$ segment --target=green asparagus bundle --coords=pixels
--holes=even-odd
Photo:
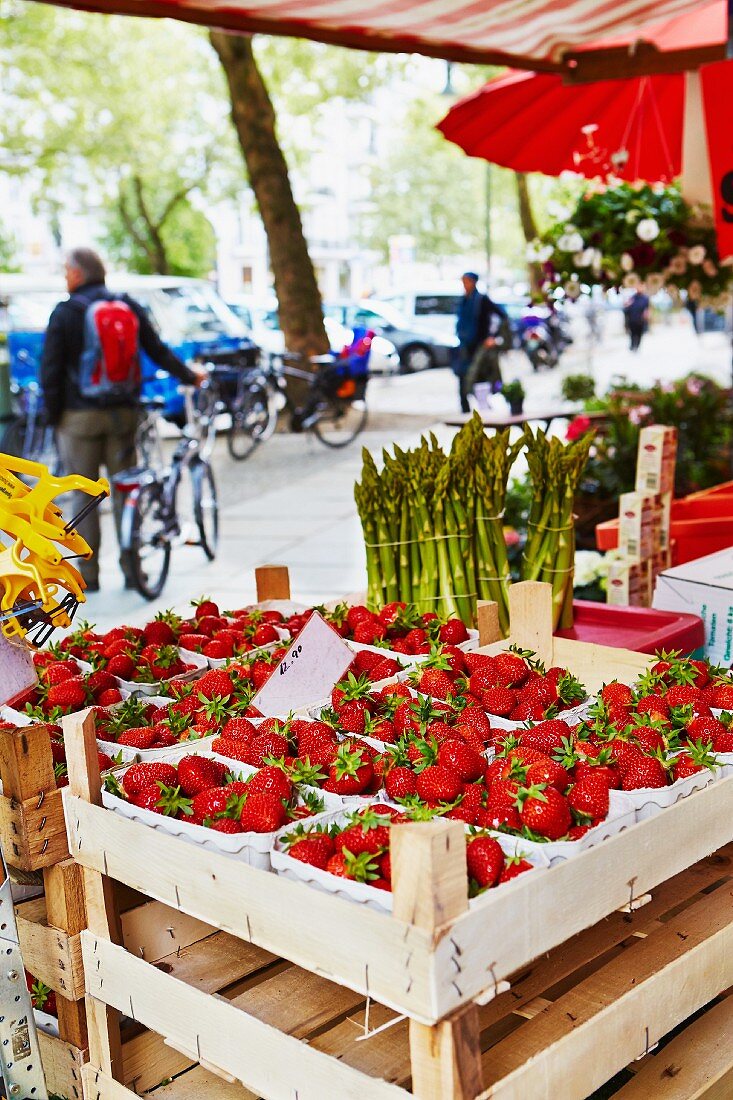
[[[433,434],[411,452],[395,447],[393,455],[384,452],[381,472],[368,451],[364,450],[362,479],[355,487],[355,497],[363,528],[367,555],[368,601],[373,608],[398,599],[415,606],[421,613],[432,611],[445,616],[458,615],[469,625],[475,621],[476,597],[496,599],[503,628],[508,629],[506,589],[509,577],[502,521],[508,473],[522,442],[511,447],[507,431],[487,438],[480,418],[476,414],[455,437],[450,454],[446,457]]]
[[[575,551],[574,506],[575,493],[586,465],[593,435],[587,434],[568,444],[556,437],[549,438],[540,430],[535,434],[525,425],[524,442],[533,490],[533,495],[528,524],[528,536],[524,554],[523,579],[550,582],[553,588],[553,628],[572,625],[573,565]]]

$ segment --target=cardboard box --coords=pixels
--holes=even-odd
[[[637,458],[636,491],[645,494],[665,494],[673,492],[674,486],[677,443],[677,429],[661,425],[652,425],[642,429],[640,433]]]
[[[637,561],[650,558],[655,550],[655,533],[661,523],[661,508],[655,506],[656,497],[634,492],[622,494],[619,499],[619,549],[626,558]]]
[[[701,617],[705,626],[705,654],[714,662],[726,665],[733,663],[733,547],[665,570],[657,577],[652,607],[657,609],[689,613]]]

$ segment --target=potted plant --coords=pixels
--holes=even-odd
[[[523,402],[526,394],[524,388],[520,380],[515,380],[502,386],[502,393],[509,405],[511,414],[514,415],[520,415],[523,411]]]
[[[564,399],[574,403],[587,401],[595,396],[595,383],[593,377],[587,374],[573,374],[565,376],[561,384],[561,392]]]

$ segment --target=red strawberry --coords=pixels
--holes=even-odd
[[[609,808],[609,788],[604,775],[589,773],[572,787],[566,798],[570,806],[582,824],[585,819],[603,819],[607,816]],[[596,769],[597,773],[601,769]]]
[[[121,732],[117,737],[117,743],[126,746],[143,750],[152,747],[155,740],[155,733],[153,727],[135,727]]]
[[[485,710],[492,714],[502,717],[508,717],[516,706],[517,700],[516,692],[504,686],[496,686],[482,693],[481,700]]]
[[[416,775],[410,768],[402,766],[394,766],[386,773],[384,781],[385,791],[391,799],[397,800],[405,798],[416,793],[417,789],[416,782]]]
[[[266,792],[275,794],[280,799],[288,800],[292,797],[293,786],[290,780],[285,774],[281,768],[274,766],[263,766],[252,776],[247,785],[249,792]]]
[[[241,717],[234,717],[228,719],[221,729],[221,736],[227,738],[244,741],[251,739],[257,732],[256,728],[249,719]]]
[[[289,754],[289,748],[287,738],[280,733],[269,733],[259,733],[250,740],[248,747],[247,762],[258,768],[262,767],[269,758],[279,759]]]
[[[240,821],[225,816],[206,821],[207,827],[215,831],[227,834],[239,834],[245,831]]]
[[[157,618],[143,627],[143,633],[146,645],[164,646],[176,644],[176,634],[169,622],[162,618]]]
[[[329,766],[328,777],[323,787],[330,792],[342,795],[355,795],[363,793],[370,785],[374,777],[374,768],[365,748],[356,748],[348,742],[344,742],[338,747],[335,758]]]
[[[526,781],[529,785],[542,783],[553,787],[561,793],[566,791],[570,783],[570,776],[567,770],[549,757],[529,763],[526,775]]]
[[[234,687],[231,675],[223,669],[216,669],[206,672],[195,684],[196,695],[204,695],[207,699],[220,698],[227,698],[233,694]]]
[[[508,805],[496,805],[491,803],[485,807],[480,807],[476,814],[475,824],[481,828],[504,829],[517,832],[521,830],[522,822],[516,807]]]
[[[621,763],[622,790],[630,790],[650,788],[661,788],[668,785],[668,777],[664,767],[657,757],[641,755],[635,759],[626,759]]]
[[[132,657],[125,653],[120,653],[110,658],[106,666],[109,673],[124,680],[130,680],[134,673],[136,667],[135,662]]]
[[[462,782],[453,770],[440,765],[430,765],[418,774],[416,780],[416,790],[419,797],[424,801],[433,805],[443,802],[452,802],[458,797],[462,790]]]
[[[497,841],[493,838],[485,836],[476,836],[468,842],[466,851],[468,876],[476,885],[480,889],[494,887],[499,881],[505,862],[503,850]]]
[[[469,637],[468,630],[460,618],[450,618],[439,629],[438,636],[441,642],[453,645],[458,645],[466,641]]]
[[[128,796],[136,795],[143,787],[158,782],[168,786],[175,786],[178,782],[177,770],[171,765],[166,763],[156,761],[154,762],[133,764],[124,774],[122,781],[122,787]]]
[[[419,675],[419,691],[434,698],[445,700],[455,693],[455,685],[447,671],[440,668],[427,668]]]
[[[183,793],[190,797],[194,796],[211,787],[223,786],[225,781],[226,769],[222,763],[206,757],[192,755],[182,757],[178,762],[178,782]]]
[[[599,695],[608,706],[615,705],[623,707],[630,707],[633,701],[633,693],[630,687],[617,681],[613,681],[603,686]]]
[[[47,703],[50,708],[58,707],[66,711],[78,710],[84,707],[89,699],[86,687],[82,679],[79,676],[68,678],[61,683],[52,685],[47,693]]]
[[[499,880],[500,884],[510,881],[518,875],[532,869],[532,864],[518,856],[513,856],[506,859],[505,866]]]
[[[554,788],[540,784],[519,790],[517,801],[522,824],[533,832],[552,840],[558,840],[566,834],[572,823],[571,813],[567,800]]]
[[[287,821],[287,813],[280,799],[274,793],[254,791],[247,798],[240,819],[243,830],[247,832],[268,833],[278,829]]]
[[[529,676],[529,669],[522,658],[514,654],[506,652],[497,655],[494,659],[494,665],[497,683],[507,687],[520,687]]]
[[[202,597],[197,600],[190,601],[195,609],[194,613],[197,620],[205,616],[210,616],[219,617],[220,614],[218,605],[213,601],[205,597]]]
[[[451,770],[464,782],[472,782],[482,777],[485,770],[486,762],[484,758],[463,741],[453,740],[441,744],[438,754],[438,764]]]
[[[232,789],[234,784],[225,786],[211,787],[200,792],[194,796],[191,805],[192,815],[189,819],[192,823],[203,824],[209,819],[213,819],[221,815],[225,815],[238,819],[243,806],[242,796]]]
[[[178,644],[181,649],[193,652],[202,652],[204,647],[211,641],[208,635],[196,633],[187,633],[179,635]]]
[[[288,853],[291,857],[302,862],[325,870],[329,861],[335,850],[334,839],[327,833],[313,828],[314,830],[291,834],[283,839],[289,843]]]

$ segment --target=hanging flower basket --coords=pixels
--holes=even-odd
[[[595,183],[579,200],[569,219],[554,224],[541,239],[530,245],[528,258],[543,265],[547,287],[560,284],[571,298],[579,296],[581,283],[633,287],[644,281],[652,294],[664,286],[675,297],[683,290],[691,301],[723,310],[729,301],[733,268],[720,264],[712,218],[708,213],[687,203],[676,186],[619,183],[610,185]]]

